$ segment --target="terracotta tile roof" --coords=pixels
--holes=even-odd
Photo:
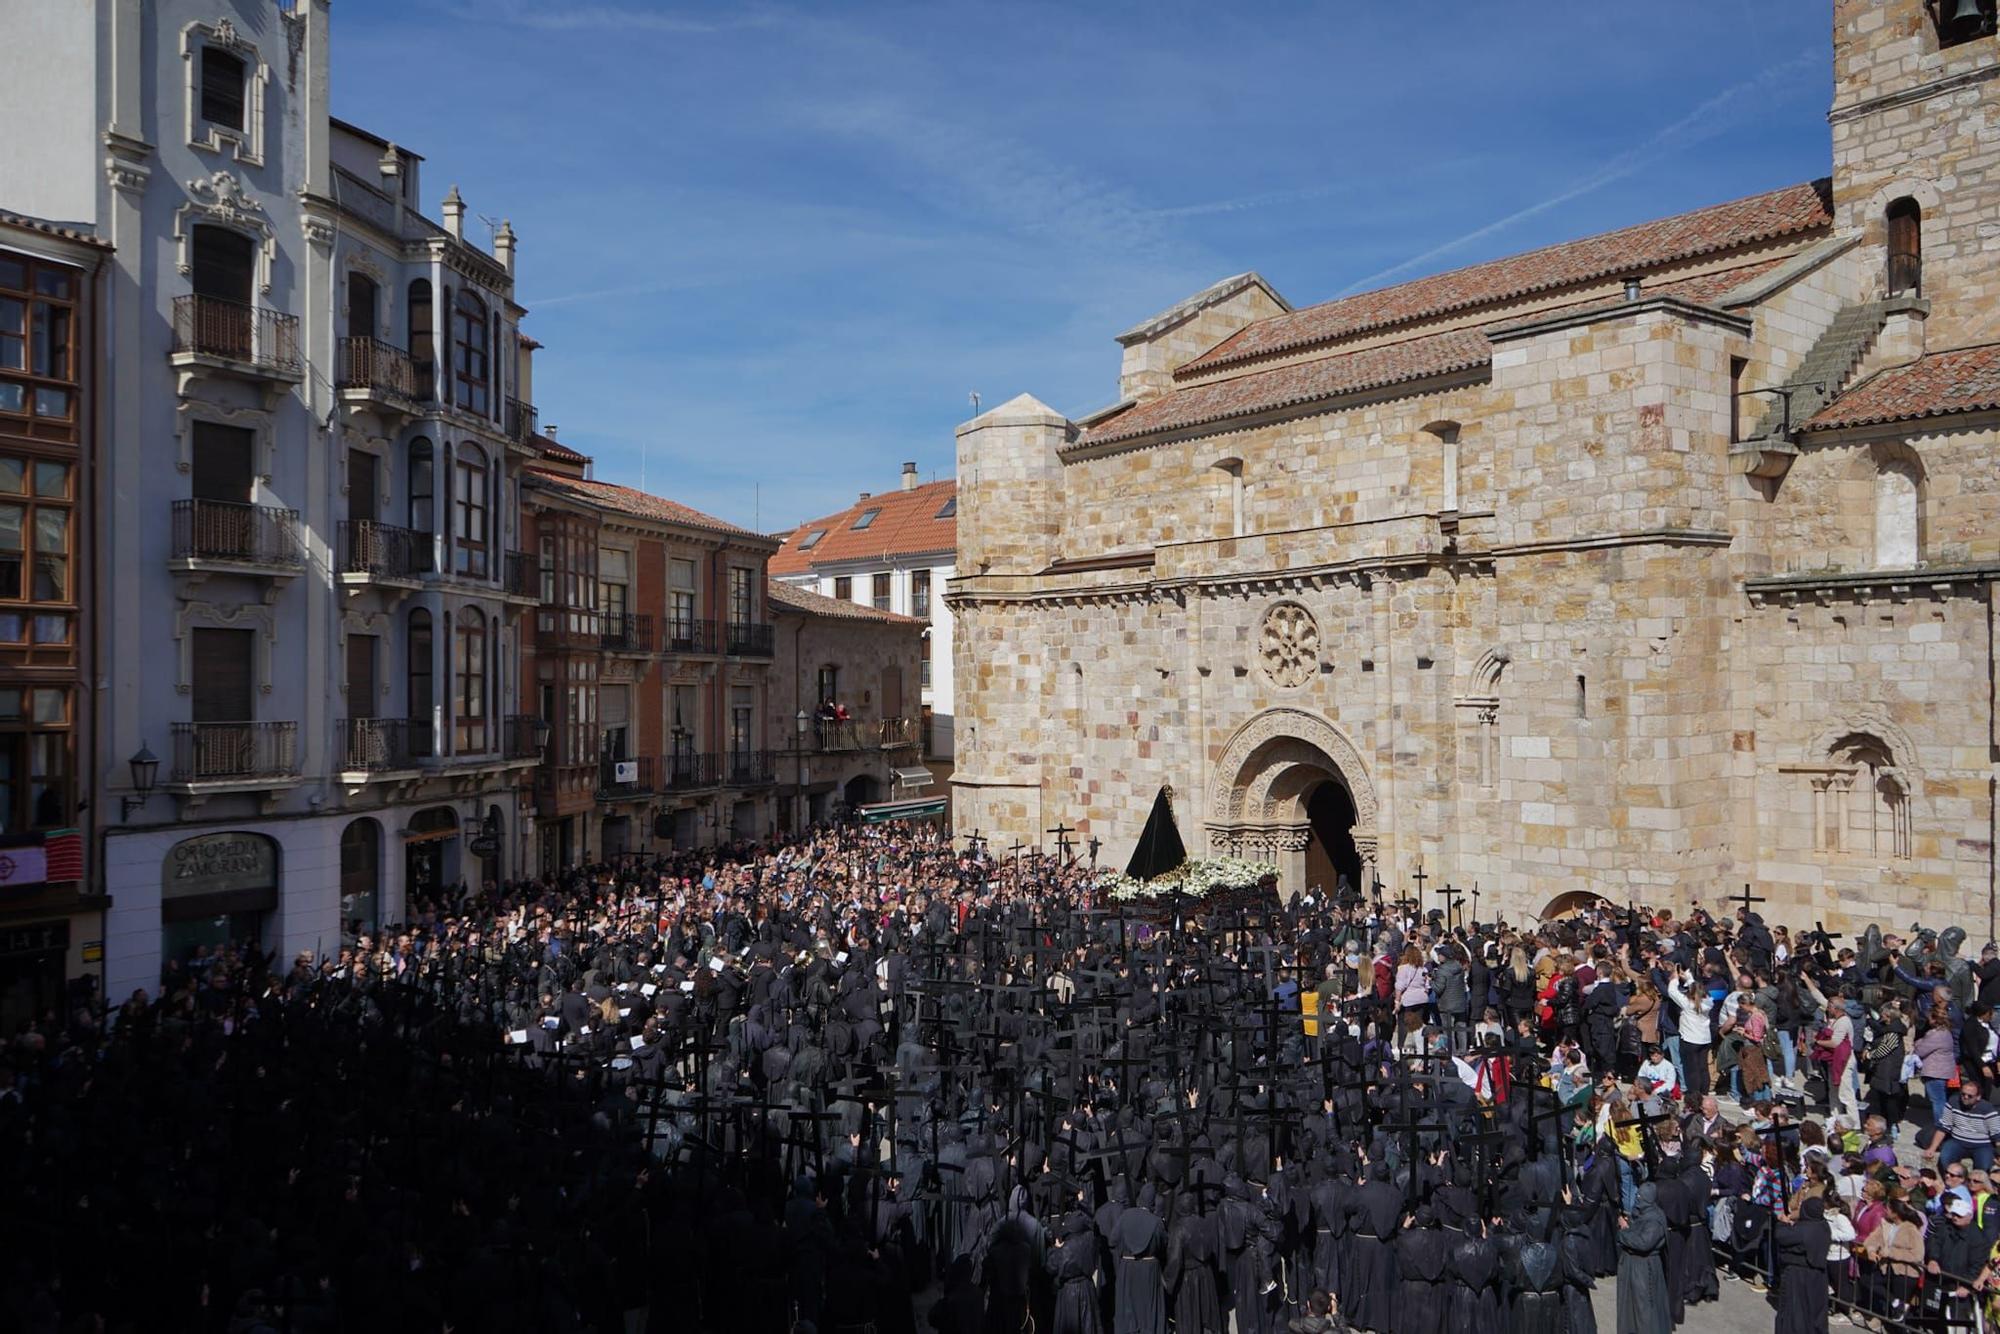
[[[590,463],[591,459],[548,436],[537,434],[531,438],[531,444],[546,458],[562,462],[581,465]]]
[[[914,630],[921,630],[926,622],[907,616],[848,601],[839,600],[774,579],[769,582],[769,600],[774,607],[814,615],[843,619],[867,620],[904,626]]]
[[[797,525],[784,538],[784,545],[768,564],[773,575],[799,574],[826,563],[955,551],[956,545],[956,516],[938,517],[948,504],[955,506],[956,480],[947,480],[871,495],[836,514]],[[868,527],[857,531],[854,523],[870,508],[880,511]],[[822,529],[824,534],[806,550],[800,547]]]
[[[1245,374],[1229,379],[1184,387],[1108,418],[1082,433],[1073,449],[1111,443],[1140,435],[1215,422],[1486,364],[1491,359],[1486,330],[1498,330],[1516,321],[1509,320],[1486,326],[1485,330],[1450,331]],[[1671,298],[1697,305],[1712,305],[1736,288],[1773,268],[1780,260],[1770,260],[1642,289],[1644,298]],[[1536,319],[1612,309],[1625,303],[1622,296],[1542,313]]]
[[[1910,420],[1959,413],[2000,409],[2000,343],[1929,354],[1909,365],[1880,372],[1841,396],[1805,424],[1806,431]]]
[[[1668,218],[1520,254],[1333,301],[1253,323],[1175,372],[1192,375],[1372,330],[1579,283],[1612,277],[1762,241],[1827,227],[1831,224],[1830,183],[1822,179]]]
[[[1492,349],[1483,331],[1459,329],[1188,387],[1145,402],[1105,421],[1080,435],[1073,449],[1106,444],[1149,433],[1200,425],[1488,364]]]
[[[529,467],[524,474],[533,487],[598,509],[632,517],[686,526],[724,534],[768,541],[763,535],[737,526],[673,501],[631,488],[605,482],[568,477],[541,468]]]
[[[114,250],[112,244],[103,238],[77,228],[31,216],[0,209],[0,224],[84,244],[107,251]]]

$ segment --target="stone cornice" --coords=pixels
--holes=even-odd
[[[1749,318],[1672,297],[1642,297],[1635,301],[1623,302],[1576,311],[1561,312],[1489,330],[1486,337],[1496,346],[1508,341],[1642,314],[1665,313],[1696,322],[1709,323],[1746,336],[1752,333],[1755,323]]]
[[[1655,528],[1625,532],[1584,535],[1577,537],[1498,545],[1479,552],[1465,553],[1470,556],[1483,555],[1494,558],[1535,555],[1553,552],[1589,550],[1644,545],[1728,547],[1734,538],[1727,531],[1686,528]]]
[[[1746,578],[1743,583],[1745,593],[1753,606],[1794,605],[1800,601],[1822,602],[1840,599],[1902,601],[1919,594],[1936,599],[1951,595],[1979,595],[1982,588],[2000,578],[2000,561],[1894,570],[1838,571]]]
[[[2000,76],[2000,64],[1989,63],[1969,70],[1896,92],[1886,94],[1849,105],[1830,109],[1827,116],[1830,125],[1836,125],[1867,115],[1925,101],[1936,96],[1976,85]]]

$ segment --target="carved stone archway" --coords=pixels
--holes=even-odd
[[[1334,723],[1305,709],[1277,708],[1260,713],[1232,734],[1215,766],[1208,806],[1207,834],[1210,854],[1252,856],[1278,863],[1283,890],[1294,894],[1304,885],[1306,852],[1313,832],[1307,804],[1313,791],[1328,781],[1336,782],[1350,797],[1355,815],[1351,835],[1362,862],[1362,889],[1375,877],[1378,841],[1376,792],[1368,766],[1359,751]]]

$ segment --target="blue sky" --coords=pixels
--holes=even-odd
[[[335,112],[425,154],[425,211],[456,181],[473,212],[510,219],[521,238],[518,293],[539,340],[535,399],[566,442],[596,456],[599,473],[768,530],[845,506],[858,491],[890,488],[906,458],[928,477],[950,475],[954,426],[970,415],[969,392],[991,406],[1024,390],[1075,416],[1116,398],[1117,332],[1222,276],[1254,267],[1297,305],[1824,175],[1829,166],[1830,6],[1823,0],[1610,3],[1599,0],[1326,0],[1322,3],[836,3],[722,6],[633,0],[344,0],[332,11]]]

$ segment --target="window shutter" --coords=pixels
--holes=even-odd
[[[253,664],[255,647],[253,630],[200,627],[192,630],[192,720],[197,723],[248,722],[254,718]]]

